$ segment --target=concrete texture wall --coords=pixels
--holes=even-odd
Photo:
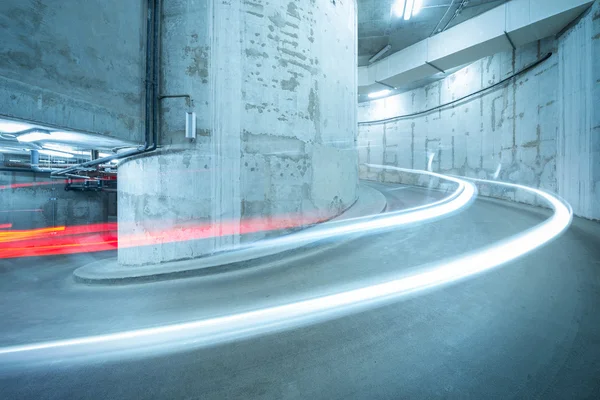
[[[73,0],[2,0],[0,4],[0,35],[2,42],[0,49],[0,116],[23,119],[50,126],[104,134],[140,142],[143,137],[143,106],[145,22],[144,1],[100,0],[85,1]]]
[[[106,203],[108,198],[106,193],[64,191],[64,181],[50,179],[49,174],[37,174],[18,172],[0,172],[0,225],[7,224],[12,224],[12,229],[33,229],[54,226],[70,226],[104,222],[108,220]]]
[[[360,125],[358,137],[360,162],[427,170],[430,156],[432,171],[481,178],[503,180],[556,191],[556,144],[558,125],[558,57],[555,53],[550,59],[506,84],[455,104],[415,117],[402,119],[391,122]],[[359,122],[371,121],[423,111],[454,100],[494,84],[532,63],[551,51],[556,52],[556,42],[550,38],[510,52],[497,54],[474,63],[439,81],[417,89],[384,99],[363,103],[359,107]],[[535,199],[522,193],[493,188],[482,188],[482,194],[534,204]],[[360,165],[361,178],[397,181],[398,175]]]
[[[126,162],[119,166],[119,220],[128,221],[119,232],[124,237],[131,233],[149,235],[156,223],[177,226],[193,221],[209,224],[214,239],[119,250],[119,261],[126,266],[197,257],[234,248],[240,244],[269,236],[272,231],[239,236],[241,222],[250,219],[274,226],[303,225],[316,218],[331,218],[355,202],[358,177],[355,143],[356,129],[356,1],[337,2],[306,0],[232,2],[183,0],[164,4],[161,86],[163,94],[186,94],[191,96],[191,102],[183,98],[164,99],[162,103],[161,148],[155,155]],[[197,112],[197,139],[191,143],[184,137],[186,111]],[[234,235],[222,235],[224,225]],[[162,215],[164,222],[155,221]]]
[[[358,180],[354,144],[356,133],[356,7],[354,1],[340,2],[305,0],[247,3],[242,14],[245,42],[242,49],[241,119],[242,217],[267,216],[280,216],[287,213],[298,214],[318,214],[323,217],[330,217],[339,213],[354,202]]]
[[[364,103],[359,106],[359,121],[368,122],[423,111],[487,87],[513,74],[550,51],[554,53],[550,59],[508,83],[456,104],[415,117],[384,123],[364,123],[359,126],[359,158],[361,163],[383,164],[425,170],[431,157],[433,171],[518,183],[558,193],[572,205],[576,215],[600,220],[600,87],[600,2],[596,1],[591,9],[575,24],[557,38],[549,38],[508,53],[502,53],[482,59],[435,83],[389,98]],[[523,193],[484,187],[481,194],[535,204],[537,200]],[[398,181],[401,175],[361,165],[360,176],[367,179]]]
[[[597,1],[588,14],[559,39],[559,92],[561,100],[561,108],[559,114],[558,149],[558,191],[560,195],[569,200],[576,214],[593,219],[600,219],[600,2]]]

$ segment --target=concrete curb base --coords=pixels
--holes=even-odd
[[[234,251],[221,253],[201,258],[136,267],[125,267],[119,266],[117,260],[102,260],[91,263],[76,269],[73,273],[74,280],[81,283],[109,285],[148,282],[180,278],[192,276],[201,276],[226,272],[250,266],[259,258],[261,262],[269,262],[281,257],[283,252],[287,256],[295,256],[299,253],[307,251],[309,247],[315,246],[316,242],[302,242],[269,247],[250,248]],[[358,199],[352,207],[330,221],[338,221],[378,214],[384,211],[387,205],[385,197],[382,193],[366,184],[361,183],[358,192]],[[319,227],[319,225],[302,230],[301,232],[309,232]]]

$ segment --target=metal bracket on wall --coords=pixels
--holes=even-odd
[[[191,96],[187,94],[175,94],[173,95],[161,95],[158,97],[160,101],[161,100],[169,98],[185,98],[186,100],[186,105],[191,108],[194,106],[193,100]]]
[[[186,98],[186,104],[189,109],[185,116],[185,137],[191,141],[195,140],[196,136],[196,114],[193,110],[193,100],[190,95],[186,94],[176,94],[172,95],[160,95],[158,100],[162,100],[168,98]]]

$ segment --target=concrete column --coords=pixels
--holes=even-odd
[[[162,101],[160,149],[152,154],[123,162],[119,167],[119,261],[124,267],[198,257],[233,249],[241,243],[273,236],[273,228],[297,229],[316,220],[333,217],[355,202],[358,178],[355,148],[356,124],[356,5],[354,0],[341,2],[305,0],[257,0],[250,2],[172,0],[164,2],[162,42],[161,90],[164,95],[186,94],[192,98],[167,98]],[[197,139],[191,143],[184,135],[186,110],[197,113]],[[244,221],[252,221],[253,233],[241,235]]]

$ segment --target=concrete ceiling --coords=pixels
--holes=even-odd
[[[504,3],[509,0],[423,0],[423,9],[418,15],[406,21],[393,15],[392,6],[398,0],[358,0],[358,66],[369,65],[368,59],[388,44],[392,46],[386,56],[412,45],[433,35],[441,29],[447,29]]]
[[[0,118],[0,153],[7,149],[13,152],[27,151],[32,149],[45,148],[51,148],[51,146],[66,146],[72,150],[77,151],[97,150],[104,151],[111,151],[114,149],[133,148],[139,145],[133,142],[102,135],[70,131],[65,131],[40,125],[33,124]],[[21,132],[36,129],[47,133],[47,137],[29,142],[20,142],[17,138]]]

